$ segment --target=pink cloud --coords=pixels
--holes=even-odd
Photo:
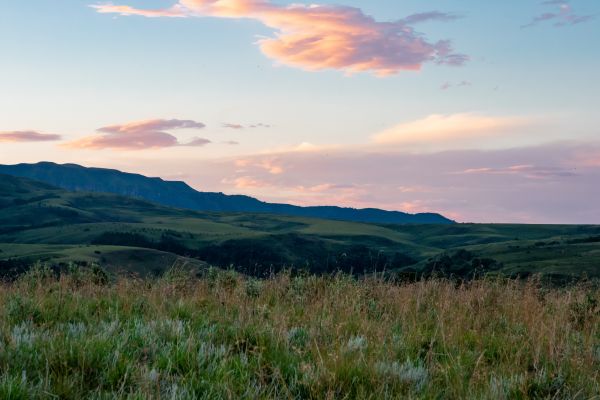
[[[159,119],[153,120],[139,121],[118,125],[106,126],[97,130],[99,134],[90,136],[65,144],[65,147],[87,149],[140,150],[162,148],[178,146],[203,146],[211,142],[207,139],[201,138],[194,138],[190,141],[186,143],[180,143],[176,137],[166,131],[170,130],[185,129],[202,129],[206,126],[202,123],[190,120],[185,120],[171,119],[169,120]]]
[[[481,168],[469,168],[456,174],[482,174],[505,175],[518,175],[524,178],[531,179],[549,179],[559,177],[565,177],[576,176],[575,168],[563,167],[549,167],[530,165],[513,165],[511,166],[496,168],[485,167]]]
[[[573,167],[578,168],[600,168],[600,149],[592,147],[588,149],[582,149],[571,157],[570,163]]]
[[[0,142],[39,142],[56,141],[61,140],[61,136],[54,134],[45,134],[34,131],[10,131],[6,132],[0,132]]]
[[[321,205],[350,205],[360,208],[369,206],[363,202],[362,196],[369,190],[368,185],[339,184],[323,183],[312,186],[292,185],[283,180],[276,183],[272,182],[270,184],[263,182],[262,188],[264,192],[275,190],[280,194],[275,201],[279,202],[288,203],[304,206]],[[242,189],[249,189],[246,191],[250,193],[259,188],[239,188]]]
[[[201,147],[208,144],[212,143],[209,139],[203,138],[196,138],[198,137],[194,138],[190,141],[184,144],[180,144],[180,145],[194,147]]]
[[[208,172],[195,178],[199,187],[227,193],[242,193],[273,202],[285,202],[302,205],[335,205],[353,207],[373,207],[412,212],[439,212],[461,222],[600,223],[600,210],[595,202],[591,200],[600,196],[600,186],[596,184],[600,179],[600,143],[561,143],[507,149],[446,151],[431,153],[416,153],[400,149],[350,148],[309,152],[286,152],[275,155],[262,155],[247,156],[240,160],[213,160],[203,170],[210,171],[219,170],[219,180],[212,186]],[[283,174],[273,174],[259,165],[274,158],[286,168]]]
[[[584,161],[584,165],[591,167],[600,167],[600,155],[594,158],[590,158]]]
[[[245,128],[243,125],[239,124],[226,123],[222,125],[224,126],[222,127],[236,130],[240,130]]]
[[[282,174],[285,170],[281,163],[277,158],[269,157],[265,157],[260,159],[238,159],[234,162],[237,167],[239,167],[241,172],[246,171],[249,169],[257,169],[262,171],[266,171],[272,175],[277,175]]]
[[[252,124],[248,125],[244,125],[235,123],[224,123],[222,126],[225,128],[237,130],[242,130],[248,128],[270,128],[271,126],[272,125],[261,123]]]
[[[187,120],[171,119],[167,120],[163,119],[156,119],[152,120],[148,120],[132,122],[120,125],[109,126],[98,129],[99,132],[116,133],[128,133],[141,132],[156,131],[176,129],[201,129],[205,128],[205,124],[191,120]]]
[[[340,189],[344,190],[353,189],[355,185],[344,185],[328,183],[323,183],[325,184],[320,184],[316,185],[306,188],[302,186],[298,187],[299,190],[314,193],[318,193],[329,192],[333,190],[340,190]]]
[[[134,8],[129,6],[115,5],[108,3],[109,4],[97,5],[92,5],[91,7],[96,9],[100,13],[114,13],[126,16],[137,15],[149,18],[164,17],[177,17],[182,18],[187,17],[187,13],[185,9],[177,5],[169,9],[155,10],[143,10]]]
[[[425,62],[452,65],[463,65],[468,59],[467,55],[455,53],[447,39],[432,43],[412,28],[412,24],[427,21],[449,21],[458,17],[436,11],[416,14],[392,22],[379,22],[358,8],[345,6],[292,4],[288,5],[278,5],[266,0],[180,0],[175,6],[162,10],[146,10],[110,4],[93,6],[98,12],[156,17],[208,16],[226,18],[247,18],[256,20],[273,29],[275,33],[273,37],[260,39],[257,43],[264,54],[282,64],[312,71],[330,69],[341,70],[347,73],[371,72],[379,76],[386,76],[409,70],[419,70]]]
[[[231,184],[237,189],[255,189],[268,187],[273,185],[269,183],[249,176],[242,176],[231,180],[223,179],[223,183],[227,184]]]
[[[507,133],[515,130],[533,125],[535,120],[518,117],[496,116],[489,116],[470,113],[461,113],[448,115],[436,114],[430,115],[422,119],[398,124],[373,136],[373,142],[380,144],[400,144],[404,145],[415,144],[430,144],[439,145],[445,143],[451,143],[461,139],[470,139]]]
[[[600,224],[600,209],[596,200],[600,195],[600,140],[582,142],[560,142],[502,149],[445,151],[420,153],[387,146],[377,149],[367,146],[320,150],[305,152],[290,151],[266,155],[260,154],[210,159],[157,159],[151,163],[138,164],[138,172],[153,176],[166,176],[185,170],[186,182],[199,190],[250,195],[265,201],[307,205],[335,205],[353,207],[372,207],[403,211],[408,207],[413,210],[439,212],[457,221],[470,222],[578,223],[589,224]],[[285,169],[284,173],[275,175],[256,165],[265,159],[276,158]],[[542,179],[530,179],[524,172],[529,166],[549,172],[553,175]],[[477,169],[484,171],[511,169],[522,173],[475,173]],[[120,165],[112,163],[104,165],[127,170],[132,165],[124,160]],[[471,169],[472,173],[455,173]]]
[[[271,159],[266,159],[261,161],[256,165],[267,171],[271,174],[276,175],[281,174],[284,172],[284,168],[279,164],[277,160]]]

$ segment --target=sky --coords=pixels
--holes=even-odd
[[[4,3],[0,15],[0,164],[46,161],[112,168],[173,180],[183,180],[198,190],[250,195],[268,201],[307,205],[335,205],[361,208],[373,207],[410,212],[439,212],[460,222],[600,223],[600,2],[596,0],[362,0],[315,0],[311,2],[264,0],[117,0],[111,2],[88,0],[23,0]]]

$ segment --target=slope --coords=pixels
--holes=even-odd
[[[112,169],[87,168],[73,164],[60,165],[47,162],[34,164],[0,165],[0,173],[33,179],[69,190],[111,193],[143,199],[167,206],[203,211],[256,212],[363,222],[410,224],[421,224],[425,223],[448,224],[453,222],[438,214],[429,213],[413,214],[375,209],[356,209],[331,206],[309,207],[302,207],[285,204],[266,203],[251,197],[239,195],[226,195],[222,193],[198,192],[183,182],[165,181],[159,178],[149,178],[142,175],[126,173]]]

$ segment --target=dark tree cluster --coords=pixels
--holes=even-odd
[[[272,235],[256,238],[232,239],[213,244],[198,243],[198,248],[190,248],[179,238],[183,235],[174,235],[169,231],[164,231],[159,240],[153,240],[142,234],[130,232],[105,232],[91,242],[95,245],[114,245],[147,248],[199,259],[215,266],[230,268],[252,276],[265,277],[285,269],[321,274],[339,271],[358,274],[396,269],[415,264],[416,260],[408,255],[398,252],[385,252],[363,245],[352,245],[332,244],[309,235],[290,234]]]
[[[487,273],[500,270],[503,266],[503,264],[491,258],[481,258],[469,251],[464,249],[460,249],[452,253],[444,253],[431,259],[427,262],[425,267],[421,272],[423,277],[440,276],[449,278],[466,279],[472,279],[483,275]]]

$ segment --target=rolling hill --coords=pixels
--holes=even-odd
[[[46,162],[34,164],[0,165],[0,174],[30,178],[61,188],[74,191],[112,193],[146,200],[167,206],[202,211],[265,213],[361,222],[408,224],[452,224],[452,221],[438,214],[430,213],[411,214],[395,211],[388,211],[377,209],[356,209],[331,206],[303,207],[286,204],[267,203],[248,196],[196,191],[184,182],[166,181],[159,178],[149,178],[142,175],[121,172],[117,170],[94,168],[87,168],[73,164],[62,165]]]
[[[375,263],[380,266],[392,259],[397,267],[416,262],[410,255],[422,252],[421,248],[406,241],[403,234],[380,226],[351,222],[282,216],[266,214],[198,212],[167,207],[137,199],[105,193],[71,192],[24,178],[0,175],[0,240],[2,253],[14,258],[30,251],[24,247],[15,253],[16,244],[56,246],[90,246],[86,257],[93,257],[97,250],[93,246],[116,246],[133,249],[145,248],[193,259],[205,260],[215,265],[224,266],[234,265],[245,272],[259,275],[288,266],[300,265],[316,272],[339,269],[350,269],[355,265],[364,265],[365,270],[373,268],[373,261],[367,259],[374,248],[386,250]],[[65,259],[65,247],[59,247],[60,259]],[[52,248],[46,247],[49,260],[54,258]]]
[[[73,192],[51,186],[46,183],[0,174],[0,270],[4,273],[41,261],[55,265],[71,262],[97,263],[113,271],[134,272],[138,274],[159,274],[174,264],[184,264],[203,269],[207,264],[236,270],[255,276],[265,276],[284,268],[300,269],[315,273],[342,271],[359,273],[384,270],[394,274],[429,274],[435,271],[467,276],[478,270],[518,275],[541,273],[563,280],[584,276],[600,277],[600,226],[530,225],[434,224],[420,225],[376,224],[257,213],[202,212],[168,207],[138,199],[105,193]]]

